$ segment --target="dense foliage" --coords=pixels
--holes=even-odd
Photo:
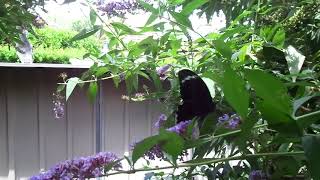
[[[32,30],[32,24],[36,17],[35,15],[34,8],[36,7],[40,7],[40,8],[44,6],[45,0],[2,0],[0,3],[0,42],[4,41],[8,43],[19,42],[19,36],[22,32],[17,29],[17,27],[24,27],[27,29]]]
[[[29,33],[29,39],[32,45],[34,50],[33,54],[34,62],[43,63],[60,63],[67,64],[69,63],[69,59],[74,58],[83,59],[83,56],[90,52],[90,53],[98,56],[102,47],[102,42],[98,38],[92,37],[79,41],[71,41],[72,37],[77,33],[72,31],[66,30],[61,30],[49,28],[43,28],[41,29],[35,29],[35,35]],[[0,61],[7,62],[18,62],[18,57],[16,51],[14,47],[4,44],[0,46]]]
[[[88,91],[92,100],[97,92],[97,81],[113,78],[116,87],[121,82],[125,82],[128,93],[128,100],[140,100],[159,99],[163,104],[165,109],[157,124],[160,134],[149,137],[135,144],[131,157],[123,158],[130,164],[130,169],[110,172],[113,163],[109,163],[99,176],[107,176],[124,173],[132,173],[142,171],[154,171],[146,175],[146,180],[152,177],[174,179],[188,179],[198,175],[213,179],[312,179],[320,179],[319,163],[320,137],[320,83],[319,79],[320,51],[319,30],[320,2],[311,0],[297,1],[245,1],[170,0],[158,2],[154,5],[140,1],[140,5],[151,15],[144,27],[130,27],[120,22],[106,23],[92,8],[91,17],[92,29],[79,32],[73,39],[85,38],[99,31],[108,38],[110,51],[96,59],[101,61],[103,65],[94,64],[81,78],[75,77],[66,80],[58,89],[60,93],[65,86],[67,100],[77,84],[90,83]],[[175,113],[180,102],[179,85],[176,73],[183,68],[191,69],[203,78],[217,107],[215,112],[206,118],[200,130],[200,136],[193,135],[198,121],[187,119],[181,123],[176,124]],[[210,20],[213,13],[221,11],[227,16],[227,27],[219,31],[201,35],[194,29],[189,17],[193,12],[205,13]],[[139,158],[144,158],[148,161],[157,157],[168,162],[172,166],[135,168],[135,164]],[[140,87],[139,80],[143,78],[150,80],[154,85]],[[183,161],[187,151],[193,149],[190,161]],[[163,79],[171,85],[169,89],[163,87]],[[104,25],[94,25],[97,18],[103,21]],[[174,169],[169,173],[163,173],[161,169]],[[196,38],[190,36],[191,31],[197,34]],[[174,171],[178,168],[183,171]]]

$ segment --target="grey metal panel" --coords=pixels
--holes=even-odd
[[[10,83],[8,91],[8,107],[9,133],[11,143],[12,149],[8,151],[14,154],[10,158],[14,167],[15,175],[17,179],[31,176],[35,172],[39,171],[39,135],[38,122],[37,87],[37,83],[35,80],[35,74],[31,72],[19,71],[15,71],[10,73]]]
[[[100,114],[95,114],[96,107],[92,104],[90,104],[86,95],[86,86],[82,89],[77,87],[67,103],[66,110],[66,115],[64,118],[57,120],[53,117],[52,93],[55,91],[59,73],[66,71],[70,76],[79,75],[81,70],[73,69],[35,68],[26,67],[22,68],[5,68],[0,68],[0,179],[7,179],[11,180],[25,178],[38,173],[40,169],[48,169],[58,162],[66,159],[93,154],[95,153],[96,141],[96,116],[100,115],[101,121],[101,146],[103,151],[110,151],[122,156],[129,151],[129,146],[132,142],[140,140],[147,136],[156,133],[156,130],[152,128],[153,121],[155,121],[159,113],[159,109],[156,102],[128,102],[121,99],[121,96],[126,94],[125,85],[121,84],[119,89],[115,88],[113,82],[110,80],[102,82]],[[121,180],[128,176],[119,176]]]
[[[121,99],[124,90],[122,85],[118,89],[114,87],[112,81],[104,81],[102,84],[102,91],[101,112],[103,123],[102,122],[103,127],[102,131],[103,135],[102,134],[103,151],[109,151],[117,153],[120,156],[122,156],[126,150],[125,146],[126,144],[125,134],[126,130],[125,123],[125,101]]]
[[[71,138],[68,144],[71,145],[72,151],[71,157],[76,157],[94,154],[95,152],[95,115],[93,107],[93,104],[90,103],[86,95],[86,89],[81,89],[77,87],[70,98],[67,103],[67,121],[69,122],[68,131],[71,132],[67,135],[72,137]]]
[[[8,133],[7,104],[6,85],[5,77],[6,77],[5,72],[7,71],[0,71],[0,80],[1,84],[0,89],[0,180],[2,176],[3,177],[7,177],[9,172],[9,168],[8,165],[9,161],[8,156],[9,155],[8,148]]]
[[[51,72],[45,72],[44,70],[40,72],[42,75],[39,84],[39,125],[40,129],[39,133],[40,137],[40,168],[47,169],[51,167],[55,164],[62,160],[67,159],[67,122],[65,116],[60,119],[55,119],[53,112],[53,102],[52,104],[53,97],[52,95],[55,91],[57,86],[58,78],[58,74]]]

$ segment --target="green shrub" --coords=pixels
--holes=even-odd
[[[36,36],[35,36],[31,34],[29,36],[30,41],[33,45],[35,48],[40,47],[58,49],[63,48],[75,48],[84,49],[93,54],[99,53],[101,49],[102,45],[101,41],[98,39],[94,37],[90,37],[86,39],[78,41],[72,42],[70,42],[71,38],[77,34],[77,32],[68,30],[61,30],[50,28],[44,28],[42,29],[37,29],[35,30]]]
[[[56,49],[39,47],[35,48],[33,54],[34,62],[39,63],[54,63],[69,64],[69,59],[72,58],[77,58],[81,59],[86,53],[85,49],[68,48],[62,49]],[[0,46],[0,62],[19,62],[19,60],[17,56],[16,51],[14,47],[4,46]]]
[[[80,41],[70,42],[70,39],[77,33],[73,31],[52,29],[53,28],[46,28],[42,29],[35,29],[36,36],[30,33],[28,38],[33,46],[33,54],[34,62],[41,63],[61,63],[68,64],[70,58],[76,58],[81,59],[86,53],[90,53],[95,55],[99,54],[101,49],[102,45],[101,41],[97,38],[91,37]],[[0,45],[0,62],[18,62],[19,60],[14,47],[5,45]]]

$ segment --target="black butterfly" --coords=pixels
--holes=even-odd
[[[204,81],[195,73],[191,70],[183,69],[178,72],[178,76],[180,84],[180,95],[183,102],[178,108],[177,115],[177,123],[182,121],[191,120],[196,117],[200,118],[199,119],[199,123],[202,124],[203,119],[210,113],[215,110],[215,105],[213,101],[208,88]]]

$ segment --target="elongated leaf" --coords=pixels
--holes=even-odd
[[[282,48],[284,44],[285,40],[285,32],[283,28],[279,28],[274,36],[272,41],[274,45],[280,48]]]
[[[269,128],[270,127],[278,131],[287,136],[295,137],[298,136],[302,135],[302,132],[298,125],[297,121],[294,120],[290,114],[283,112],[278,110],[273,103],[274,102],[266,101],[258,101],[257,106],[261,113],[264,119],[268,121]]]
[[[110,24],[112,25],[112,26],[125,32],[129,34],[138,34],[138,32],[137,32],[131,28],[124,24],[119,22],[114,22]]]
[[[313,179],[318,180],[320,179],[320,173],[319,169],[320,165],[320,137],[319,135],[315,136],[317,135],[311,136],[311,135],[309,136],[305,136],[302,138],[302,142],[305,154],[307,158],[309,164],[308,169],[310,171],[313,178]]]
[[[84,39],[93,35],[100,30],[101,30],[101,26],[94,26],[92,29],[88,30],[85,29],[80,32],[72,38],[71,38],[70,42],[71,40],[71,42],[79,40]]]
[[[180,155],[182,152],[184,145],[184,141],[182,137],[176,133],[165,130],[161,130],[159,134],[159,139],[160,137],[161,141],[164,141],[164,145],[163,143],[162,146],[161,146],[165,152],[166,152],[170,155],[175,159],[177,159],[178,155]]]
[[[96,20],[97,16],[96,12],[94,11],[96,10],[91,9],[90,14],[90,21],[92,25],[95,25]]]
[[[291,100],[287,93],[287,90],[284,84],[278,79],[272,75],[260,70],[245,70],[245,75],[247,79],[253,88],[256,92],[257,96],[258,96],[269,103],[267,104],[272,104],[273,107],[279,111],[286,114],[291,115],[292,111],[291,106]]]
[[[149,17],[145,25],[146,26],[154,22],[158,17],[158,13],[154,14],[156,13],[152,13]]]
[[[142,0],[138,0],[139,4],[145,9],[150,12],[154,13],[155,14],[159,12],[158,10],[151,5]]]
[[[136,144],[133,150],[132,155],[132,159],[134,165],[138,159],[144,156],[144,154],[148,151],[154,146],[158,143],[159,139],[159,137],[157,134],[156,136],[152,136],[147,138]]]
[[[95,73],[96,78],[97,77],[100,77],[110,71],[109,70],[107,67],[99,67]]]
[[[192,25],[190,20],[189,20],[187,16],[181,13],[177,13],[172,11],[170,11],[170,13],[174,19],[175,19],[177,23],[189,28],[192,29]]]
[[[68,100],[68,99],[72,93],[74,89],[78,83],[79,82],[79,78],[75,77],[68,79],[66,87],[66,100]]]
[[[88,89],[88,96],[91,103],[93,103],[95,100],[97,95],[98,89],[98,87],[97,82],[91,82]]]
[[[233,70],[228,66],[226,66],[223,79],[223,83],[222,87],[225,97],[228,102],[237,112],[240,116],[244,118],[247,116],[249,104],[249,94],[245,87],[245,81]]]
[[[232,49],[223,41],[219,39],[214,41],[215,49],[223,56],[227,59],[231,59],[232,55]]]
[[[181,13],[187,16],[191,14],[194,10],[198,8],[204,4],[208,2],[208,0],[194,0],[189,3],[182,9]]]
[[[295,115],[297,110],[305,103],[311,99],[315,97],[320,96],[320,93],[316,93],[316,94],[310,96],[306,96],[298,99],[293,102],[293,115]]]
[[[296,118],[298,124],[301,128],[305,128],[316,122],[320,121],[320,111],[317,111],[307,114],[297,117]]]

